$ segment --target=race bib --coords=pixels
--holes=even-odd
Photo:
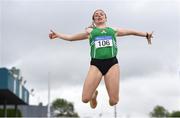
[[[106,47],[113,46],[112,43],[113,45],[112,40],[112,36],[97,36],[95,39],[95,47],[98,48]]]

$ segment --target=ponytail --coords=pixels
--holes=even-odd
[[[95,28],[96,26],[93,20],[90,26],[89,24],[88,28],[87,26],[86,29],[89,28]]]

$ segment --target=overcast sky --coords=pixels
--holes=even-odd
[[[90,109],[89,105],[81,103],[81,94],[83,85],[89,66],[90,56],[89,51],[89,44],[88,40],[73,42],[68,42],[60,39],[52,41],[48,39],[49,30],[53,29],[54,31],[71,34],[81,32],[91,24],[91,18],[94,11],[99,8],[106,12],[108,20],[107,26],[135,29],[140,31],[149,32],[154,31],[154,38],[151,46],[147,45],[146,39],[142,37],[131,36],[121,37],[117,37],[118,53],[117,57],[119,61],[121,73],[120,84],[120,101],[117,106],[117,110],[118,116],[147,116],[155,105],[162,105],[170,111],[180,109],[180,93],[178,73],[178,64],[180,64],[178,60],[180,56],[179,52],[180,38],[180,2],[176,0],[101,0],[97,1],[93,0],[21,0],[1,0],[0,5],[0,67],[5,67],[10,68],[14,66],[21,69],[21,74],[27,81],[26,87],[30,90],[31,88],[35,88],[35,96],[30,98],[30,104],[37,104],[42,101],[45,106],[47,103],[47,88],[48,72],[51,80],[51,101],[57,98],[64,98],[74,103],[76,111],[83,117],[97,117],[101,112],[103,116],[113,116],[114,108],[108,105],[108,97],[103,80],[98,88],[99,92],[98,99],[98,107],[94,110]]]

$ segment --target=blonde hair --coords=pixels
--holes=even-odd
[[[93,28],[97,26],[95,24],[94,21],[94,15],[97,11],[101,11],[105,14],[105,18],[107,18],[106,14],[102,9],[99,9],[95,10],[92,16],[92,21],[91,25],[90,25],[85,29],[89,28]]]
[[[96,26],[93,20],[91,24],[92,25],[90,25],[86,28],[95,28]]]

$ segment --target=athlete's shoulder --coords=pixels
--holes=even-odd
[[[115,27],[111,26],[113,27],[108,27],[115,31],[119,30],[117,29],[119,28]]]
[[[86,31],[89,35],[92,31],[94,29],[89,27],[84,30]]]

